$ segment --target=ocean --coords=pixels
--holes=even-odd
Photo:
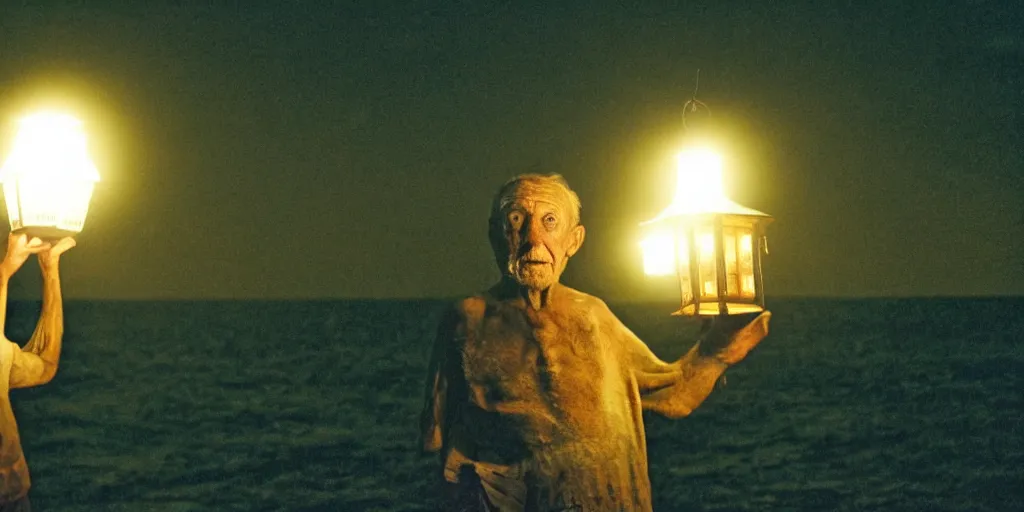
[[[341,301],[67,302],[65,343],[59,373],[51,384],[11,393],[33,481],[31,500],[38,511],[433,511],[437,458],[418,451],[418,422],[433,335],[444,301]],[[771,333],[742,363],[730,369],[712,396],[689,417],[677,420],[646,415],[650,472],[657,511],[1003,511],[1024,509],[1024,298],[962,299],[770,299]],[[665,360],[676,359],[689,348],[697,332],[695,322],[670,316],[671,304],[612,304],[612,310]],[[9,308],[7,336],[21,343],[29,338],[40,304],[14,301]]]

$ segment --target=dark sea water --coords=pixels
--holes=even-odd
[[[417,451],[417,427],[428,355],[442,301],[224,302],[71,302],[67,303],[65,348],[58,377],[46,386],[11,393],[33,479],[32,502],[39,511],[432,510],[435,458]],[[674,421],[650,415],[646,420],[655,511],[823,510],[1024,511],[1024,299],[772,300],[772,333],[690,417]],[[664,359],[675,359],[691,345],[697,326],[667,314],[668,305],[611,305],[618,315]],[[38,303],[11,304],[7,336],[24,342],[35,323]]]

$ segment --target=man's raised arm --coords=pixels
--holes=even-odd
[[[31,387],[47,383],[54,377],[57,371],[61,348],[63,332],[63,313],[59,271],[59,263],[60,255],[74,246],[75,242],[70,238],[65,238],[53,245],[44,248],[37,253],[43,279],[43,297],[41,314],[31,338],[21,350],[15,350],[10,379],[10,388]]]
[[[625,361],[630,366],[639,389],[643,408],[650,410],[671,418],[678,418],[688,415],[700,405],[712,391],[717,380],[729,366],[738,362],[767,335],[771,313],[767,311],[758,315],[740,315],[716,318],[709,332],[686,354],[674,363],[662,362],[639,338],[617,320],[617,335],[626,352]]]

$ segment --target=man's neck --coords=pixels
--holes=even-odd
[[[527,288],[523,288],[522,295],[532,309],[538,311],[545,307],[549,302],[551,287],[541,290]]]
[[[500,284],[501,295],[507,298],[517,297],[523,299],[529,307],[536,311],[539,311],[548,306],[551,300],[552,292],[558,285],[558,282],[544,289],[539,289],[523,286],[511,278],[505,277]]]

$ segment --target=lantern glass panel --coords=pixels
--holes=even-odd
[[[680,283],[681,296],[683,304],[687,304],[694,301],[690,269],[690,258],[687,229],[680,229],[676,238],[677,242],[677,250],[676,254],[677,266],[677,273]]]
[[[22,221],[24,226],[56,226],[58,214],[61,208],[61,195],[50,189],[45,182],[38,180],[19,180],[17,184]]]
[[[738,247],[738,263],[739,261],[738,273],[740,277],[740,296],[747,298],[754,298],[756,293],[753,260],[753,253],[752,234],[750,230],[739,230],[738,237],[739,242]]]
[[[740,283],[738,267],[736,228],[730,227],[725,227],[723,231],[724,258],[726,269],[726,295],[730,297],[739,296]]]
[[[93,182],[79,181],[65,184],[62,188],[64,200],[64,208],[60,213],[56,227],[60,229],[78,232],[82,230],[87,214],[90,200],[94,186]]]
[[[698,246],[698,263],[701,301],[717,299],[718,293],[717,265],[715,254],[715,239],[713,231],[710,227],[700,227],[696,233],[696,238]]]

